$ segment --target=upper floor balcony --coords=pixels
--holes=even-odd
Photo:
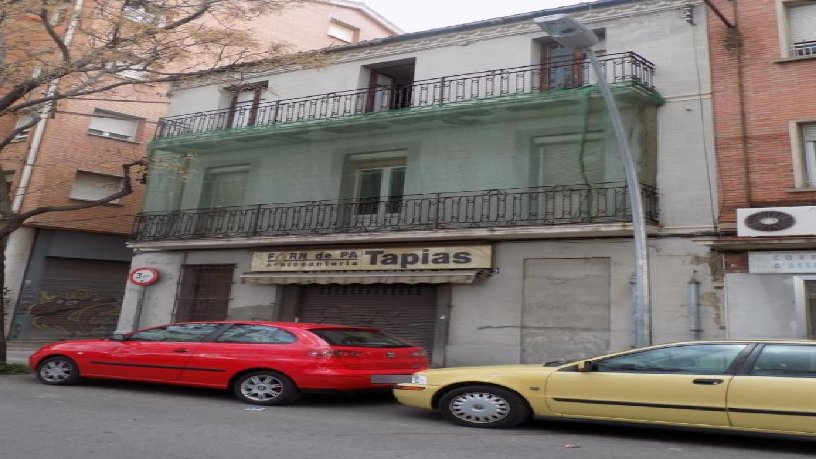
[[[376,199],[349,199],[179,210],[159,212],[143,212],[136,217],[131,240],[138,242],[289,236],[314,236],[319,235],[492,228],[623,223],[632,222],[627,186],[622,183],[597,183],[584,185],[551,186],[450,193],[435,193],[395,196]],[[654,187],[641,185],[646,223],[658,224],[658,196]]]
[[[179,138],[191,135],[261,129],[282,126],[294,126],[334,120],[357,120],[372,116],[425,113],[457,107],[466,107],[474,103],[547,97],[553,97],[566,91],[592,87],[598,82],[587,59],[561,58],[539,65],[499,69],[420,80],[410,84],[374,85],[368,88],[271,101],[262,103],[258,100],[233,104],[228,108],[167,117],[159,121],[155,136],[157,140]],[[633,52],[604,55],[599,59],[605,80],[616,87],[633,88],[649,94],[654,94],[654,64]]]

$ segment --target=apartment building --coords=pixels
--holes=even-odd
[[[717,221],[706,13],[700,0],[604,0],[329,48],[329,64],[320,68],[262,69],[247,78],[249,94],[241,104],[230,104],[216,78],[203,78],[173,87],[169,115],[159,120],[156,137],[149,145],[152,157],[176,167],[150,171],[143,211],[137,216],[130,246],[135,252],[131,268],[150,272],[150,285],[128,284],[118,328],[121,332],[175,320],[269,319],[373,325],[426,346],[436,365],[536,362],[628,348],[634,344],[633,295],[634,253],[628,193],[641,193],[645,205],[652,291],[648,334],[654,342],[726,336],[720,286],[713,282],[722,261],[699,241],[711,238]],[[602,40],[595,46],[604,73],[594,75],[582,50],[563,47],[535,25],[532,18],[565,12],[592,28]],[[611,83],[638,167],[640,190],[627,189],[607,109],[598,90],[598,77]]]
[[[766,0],[713,1],[708,15],[717,152],[720,178],[721,237],[711,244],[712,249],[725,254],[724,283],[729,337],[816,338],[816,180],[816,10],[816,1]]]
[[[135,215],[141,208],[144,197],[144,186],[137,182],[135,192],[115,202],[80,211],[44,214],[28,221],[25,227],[15,232],[8,242],[6,272],[9,305],[13,313],[9,321],[9,340],[40,341],[110,334],[114,330],[118,319],[132,252],[126,245]],[[12,194],[16,196],[13,209],[23,211],[40,206],[67,205],[100,199],[115,192],[121,184],[122,164],[146,156],[146,146],[154,135],[158,120],[168,113],[168,86],[160,84],[140,84],[93,95],[58,101],[54,109],[35,126],[17,136],[3,152],[0,162]],[[361,2],[338,0],[308,0],[278,13],[258,18],[251,23],[237,25],[255,30],[265,43],[286,42],[292,51],[337,46],[394,35],[402,31]],[[65,34],[71,21],[92,20],[93,2],[68,2],[63,14],[55,19],[58,33]],[[125,1],[122,6],[124,17],[135,22],[149,20],[141,1]],[[235,104],[242,103],[246,87],[222,88],[221,96]],[[4,117],[6,133],[14,126],[14,121]],[[118,77],[139,79],[138,72],[131,72]],[[76,8],[85,13],[79,20],[71,12]]]

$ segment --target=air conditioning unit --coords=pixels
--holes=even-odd
[[[739,237],[768,237],[791,236],[816,236],[816,206],[800,206],[796,207],[753,208],[737,209],[737,232]]]

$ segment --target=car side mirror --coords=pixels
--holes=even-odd
[[[590,372],[594,370],[594,363],[590,360],[585,360],[577,363],[577,371],[580,372]]]
[[[126,337],[126,335],[120,333],[116,333],[116,334],[111,335],[110,340],[115,341],[124,341]]]

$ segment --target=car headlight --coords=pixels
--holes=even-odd
[[[411,379],[411,383],[414,384],[420,384],[424,385],[427,384],[427,377],[423,375],[416,373],[412,375]]]

